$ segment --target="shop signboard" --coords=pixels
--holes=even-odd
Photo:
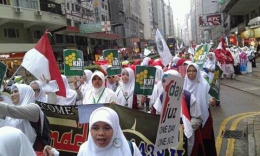
[[[260,38],[260,27],[255,29],[254,30],[254,37],[256,38]]]
[[[221,14],[212,14],[208,15],[200,15],[199,18],[199,23],[200,27],[211,26],[221,25]]]
[[[110,21],[105,21],[101,22],[94,23],[84,24],[80,24],[79,27],[80,33],[91,33],[100,32],[104,32],[111,31],[111,28]]]

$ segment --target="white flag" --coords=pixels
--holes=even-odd
[[[157,47],[157,50],[159,54],[163,65],[166,66],[171,62],[172,58],[172,56],[168,47],[159,30],[160,29],[157,29],[155,39]]]
[[[188,53],[189,53],[193,55],[194,55],[195,51],[194,53],[194,48],[190,47],[189,46]]]
[[[146,56],[147,56],[152,52],[146,48],[145,47],[144,54]]]

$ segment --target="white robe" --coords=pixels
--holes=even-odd
[[[0,155],[3,156],[36,156],[36,154],[33,149],[32,146],[27,138],[23,133],[21,130],[11,127],[5,126],[7,127],[4,127],[0,128],[0,152],[1,150]]]

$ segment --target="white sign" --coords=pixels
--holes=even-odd
[[[163,101],[162,99],[163,108],[160,119],[157,134],[155,146],[155,152],[157,151],[166,149],[172,147],[177,147],[179,143],[178,140],[179,135],[180,119],[181,108],[183,89],[183,79],[180,77],[175,76],[171,75],[168,75],[168,76],[164,78],[165,82],[165,90],[163,94]]]
[[[7,58],[11,57],[7,54],[2,54],[1,56],[0,54],[0,58]]]

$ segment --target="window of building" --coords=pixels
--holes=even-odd
[[[72,4],[72,9],[70,10],[75,11],[75,4]]]
[[[43,33],[42,31],[35,30],[34,33],[34,38],[36,39],[40,39]]]
[[[98,45],[102,45],[102,40],[101,39],[97,39],[97,43]]]
[[[57,34],[55,35],[56,39],[56,43],[63,43],[63,35]]]
[[[102,3],[102,7],[104,10],[104,3]]]
[[[4,28],[4,37],[11,38],[19,38],[19,30],[18,29],[10,28]]]
[[[67,26],[71,26],[71,20],[69,19],[67,19]]]
[[[103,14],[102,17],[102,21],[106,21],[106,18]]]
[[[72,36],[66,35],[66,43],[74,43],[74,36]]]
[[[67,9],[71,10],[70,9],[70,3],[67,3]]]
[[[90,39],[91,45],[95,45],[95,39],[92,38]]]
[[[75,7],[76,5],[76,11],[79,12],[80,12],[80,6],[76,4]]]
[[[75,27],[79,27],[80,23],[81,22],[75,21],[74,20],[74,25]]]
[[[104,5],[105,9],[106,11],[107,9],[107,5]]]

